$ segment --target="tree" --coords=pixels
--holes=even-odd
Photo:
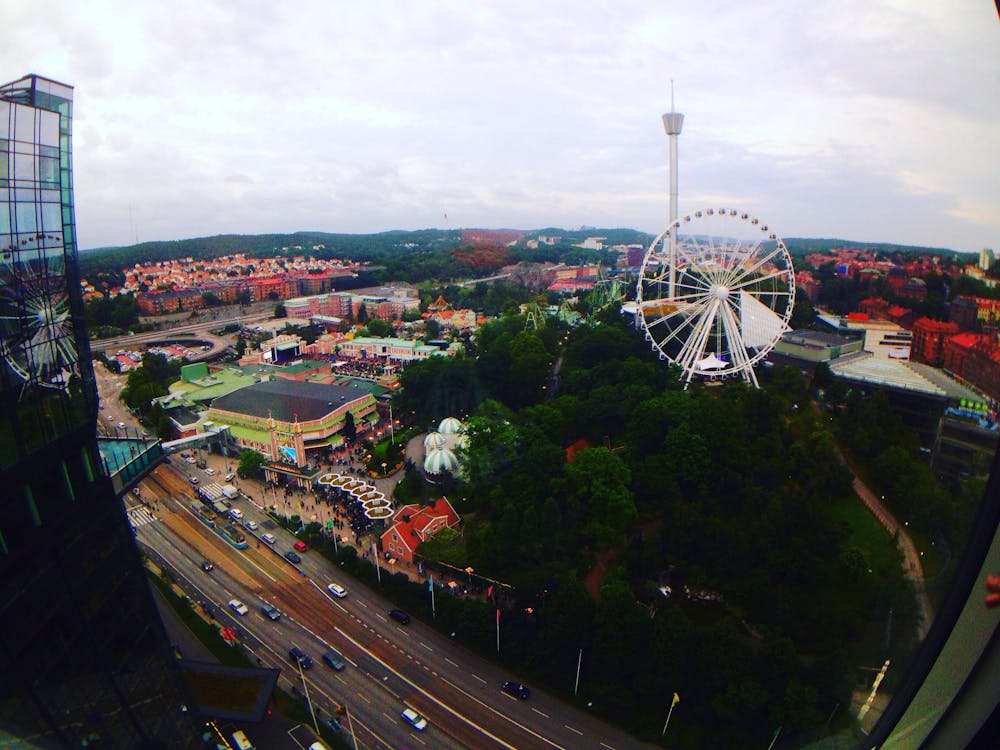
[[[373,318],[368,321],[367,326],[370,335],[376,337],[381,338],[388,337],[392,332],[392,327],[390,323],[381,319]]]
[[[286,307],[281,303],[275,304],[273,316],[275,318],[286,318],[287,316]]]
[[[440,333],[440,323],[436,320],[432,318],[428,318],[425,322],[424,326],[425,336],[425,340],[433,340],[438,338]]]
[[[357,435],[355,419],[352,412],[348,411],[345,415],[343,427],[341,431],[345,439],[349,441],[354,441]]]
[[[238,334],[235,345],[235,349],[238,356],[242,357],[245,353],[247,348],[247,342],[242,334]]]
[[[248,449],[241,452],[239,462],[239,470],[244,476],[252,478],[259,478],[262,474],[262,468],[266,461],[266,458],[259,451]]]

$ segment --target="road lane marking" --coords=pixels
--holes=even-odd
[[[550,718],[550,716],[549,715],[534,707],[532,707],[532,711],[533,711],[538,714],[545,718]]]
[[[410,735],[411,739],[412,739],[426,746],[428,744],[422,739],[416,735],[411,733]]]
[[[363,601],[359,599],[355,599],[356,603],[361,606],[367,608],[368,608],[368,605]]]
[[[406,677],[365,647],[339,627],[334,628],[345,638],[350,641],[359,649],[367,653],[372,658],[394,674],[401,680],[433,702],[439,707],[509,750],[516,750],[516,747],[503,740],[453,708]],[[545,739],[525,727],[521,727],[527,731],[541,738]],[[555,747],[560,747],[546,740]]]
[[[609,750],[615,750],[615,748],[603,742],[598,743],[603,747],[608,749]]]
[[[418,641],[419,644],[427,650],[433,653],[435,651],[430,646],[421,641]]]
[[[366,696],[362,693],[359,692],[357,695],[368,703],[371,704],[371,700]]]
[[[583,732],[567,724],[564,724],[564,727],[576,733],[581,736],[583,736]]]
[[[471,676],[479,681],[483,684],[487,684],[485,680],[477,675],[473,673],[470,673]]]
[[[448,657],[444,657],[444,660],[453,666],[457,668],[459,667],[459,665]]]

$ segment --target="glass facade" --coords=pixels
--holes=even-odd
[[[0,623],[0,747],[193,748],[198,733],[175,659],[157,612],[124,510],[102,468],[96,442],[97,396],[85,324],[77,264],[72,183],[72,88],[34,75],[0,86]]]

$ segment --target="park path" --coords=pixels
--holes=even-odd
[[[886,530],[897,541],[897,546],[903,555],[903,565],[904,575],[913,584],[920,613],[918,628],[919,639],[923,640],[928,631],[934,615],[933,609],[925,589],[923,572],[919,554],[905,527],[901,526],[879,497],[854,473],[852,469],[854,491]]]

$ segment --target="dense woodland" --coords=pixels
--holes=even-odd
[[[442,534],[420,548],[426,556],[509,583],[500,598],[506,657],[558,690],[571,687],[580,648],[584,651],[580,696],[646,737],[658,737],[668,699],[676,690],[685,702],[676,729],[685,746],[763,746],[779,725],[786,740],[809,738],[838,706],[844,718],[857,666],[868,659],[902,656],[912,643],[915,607],[891,540],[884,534],[866,537],[858,530],[873,523],[851,491],[851,477],[836,448],[839,419],[814,407],[799,371],[778,368],[759,391],[737,383],[681,390],[675,373],[653,357],[639,335],[610,310],[599,325],[569,331],[554,325],[526,332],[522,317],[508,317],[486,324],[477,339],[478,358],[439,359],[411,365],[403,373],[398,405],[426,425],[449,414],[467,415],[468,445],[463,454],[464,481],[444,489],[466,521],[461,534]],[[906,470],[919,459],[901,424],[883,419],[882,404],[854,395],[850,401],[851,440],[896,448],[873,454]],[[941,496],[925,492],[930,524]],[[561,358],[558,378],[552,379],[553,363]],[[568,462],[567,445],[579,448]],[[891,608],[892,629],[884,629]]]

